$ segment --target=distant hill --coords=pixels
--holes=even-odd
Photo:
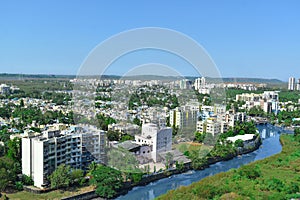
[[[17,74],[1,73],[0,76],[0,80],[13,80],[34,79],[72,79],[76,78],[76,75],[69,75],[35,74]],[[101,78],[106,79],[116,79],[137,80],[180,80],[184,78],[185,78],[192,81],[199,77],[185,76],[187,77],[179,76],[167,76],[147,75],[125,76],[124,77],[116,75],[102,75]],[[284,82],[278,79],[274,79],[252,78],[221,78],[223,79],[217,78],[213,78],[207,77],[206,80],[208,82],[223,82],[227,83],[231,82],[242,83],[256,83],[277,84],[284,84],[287,82]],[[92,76],[87,76],[85,77],[92,78],[100,78],[100,76],[96,76],[94,75]]]
[[[284,82],[278,79],[271,79],[255,78],[222,78],[223,82],[227,83],[229,82],[246,83],[258,83],[275,84],[280,84],[284,83]],[[212,81],[212,82],[216,81],[216,79],[212,78],[208,78],[208,81]]]
[[[71,75],[59,75],[41,74],[17,74],[1,73],[0,76],[0,80],[15,80],[32,79],[72,79],[76,77],[77,76]]]

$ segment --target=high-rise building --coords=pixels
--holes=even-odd
[[[300,79],[298,79],[298,82],[296,87],[297,91],[300,91]]]
[[[295,78],[294,77],[290,77],[289,79],[288,86],[288,90],[292,91],[295,90]]]
[[[194,82],[194,86],[195,90],[199,90],[199,89],[204,87],[206,84],[206,82],[205,77],[200,77],[202,78],[197,78]]]
[[[93,161],[97,163],[105,163],[105,132],[94,127],[90,126],[75,126],[77,127],[72,127],[68,130],[63,132],[59,130],[50,130],[44,131],[42,135],[38,136],[22,138],[22,173],[32,177],[34,182],[34,186],[44,188],[48,183],[47,177],[61,164],[65,164],[70,166],[75,169],[81,169],[86,170],[88,165]]]

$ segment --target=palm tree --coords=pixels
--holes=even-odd
[[[91,175],[93,171],[95,171],[98,165],[94,160],[93,163],[92,161],[88,167],[89,171],[88,169],[88,175]]]

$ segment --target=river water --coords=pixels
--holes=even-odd
[[[291,131],[286,131],[280,128],[268,124],[266,125],[258,125],[257,127],[260,133],[262,139],[262,143],[261,147],[257,150],[253,152],[236,157],[228,161],[219,162],[210,166],[210,167],[203,170],[195,171],[192,170],[185,173],[181,174],[174,175],[151,183],[145,186],[135,187],[125,195],[118,197],[117,200],[150,200],[163,194],[167,193],[168,189],[169,190],[175,189],[181,186],[186,186],[198,181],[204,178],[221,172],[225,172],[233,168],[237,168],[248,163],[265,158],[271,156],[280,152],[282,148],[279,141],[279,137],[280,133],[284,132],[291,133]]]

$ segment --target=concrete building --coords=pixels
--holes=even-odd
[[[300,79],[298,79],[297,86],[296,87],[297,91],[300,91]]]
[[[196,126],[197,116],[199,109],[199,107],[191,106],[181,106],[183,107],[178,107],[170,111],[170,125],[173,126],[180,128],[187,128],[194,127]]]
[[[199,90],[199,89],[204,87],[206,84],[206,82],[205,77],[203,77],[195,79],[194,84],[194,86],[195,90]]]
[[[9,86],[5,84],[1,84],[0,87],[0,93],[4,95],[9,94],[10,94],[11,90],[10,91],[10,86]]]
[[[228,125],[225,123],[218,122],[216,118],[209,118],[205,121],[198,121],[197,124],[196,129],[198,132],[202,132],[211,133],[212,135],[216,135],[220,133],[226,129],[225,131],[227,131]]]
[[[109,124],[108,126],[108,130],[117,131],[118,131],[124,134],[134,135],[139,133],[140,132],[140,128],[139,126],[135,124],[125,123],[120,123],[116,124]]]
[[[179,85],[180,89],[192,89],[192,82],[190,80],[186,79],[182,79],[182,81],[181,79]]]
[[[159,129],[157,125],[149,123],[150,124],[143,124],[142,127],[142,131],[141,135],[136,135],[135,138],[135,142],[140,145],[146,145],[150,146],[152,150],[151,155],[152,158],[154,162],[157,162],[159,153],[170,151],[172,148],[172,128],[166,127]]]
[[[99,163],[105,163],[105,132],[94,127],[90,126],[81,126],[79,127],[72,127],[66,131],[54,130],[48,130],[42,133],[43,135],[35,137],[26,137],[22,138],[22,173],[32,177],[34,182],[34,186],[43,188],[49,184],[47,177],[61,164],[65,164],[71,166],[72,168],[85,170],[92,161]]]
[[[289,79],[288,86],[288,90],[293,91],[295,90],[295,85],[296,87],[295,82],[295,78],[294,77],[290,77]]]

